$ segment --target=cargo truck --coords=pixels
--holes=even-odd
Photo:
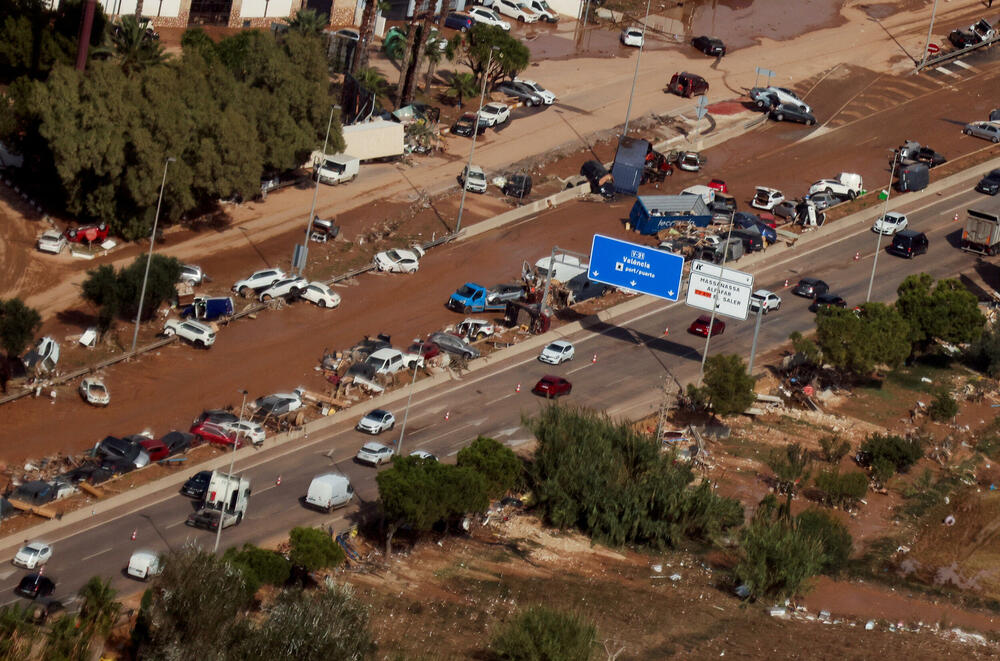
[[[1000,215],[969,209],[964,230],[962,236],[961,247],[963,251],[992,256],[1000,253]]]
[[[342,133],[345,144],[344,153],[349,154],[363,162],[379,159],[389,159],[401,156],[404,152],[404,129],[402,124],[395,122],[380,119],[342,127]]]
[[[217,471],[213,471],[200,509],[189,516],[185,524],[215,531],[220,526],[226,528],[241,523],[246,514],[251,492],[250,479]]]

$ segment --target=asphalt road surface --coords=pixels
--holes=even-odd
[[[705,339],[685,333],[688,325],[700,312],[679,304],[652,303],[612,325],[598,325],[567,336],[576,346],[576,360],[559,366],[541,365],[533,352],[498,361],[493,366],[414,396],[406,429],[403,453],[425,448],[449,462],[462,446],[480,434],[491,436],[513,447],[531,441],[530,432],[521,425],[522,416],[535,414],[546,401],[529,393],[536,380],[547,373],[568,377],[574,390],[563,402],[600,410],[612,416],[636,417],[656,411],[661,395],[660,387],[668,369],[683,383],[697,376]],[[360,508],[373,506],[377,498],[376,469],[352,462],[353,455],[368,438],[345,423],[305,440],[296,449],[286,445],[253,456],[235,467],[250,478],[255,487],[247,517],[240,526],[222,531],[222,548],[280,538],[297,525],[344,527]],[[92,575],[113,576],[113,586],[125,595],[142,588],[123,574],[130,552],[141,547],[161,551],[192,541],[211,549],[215,534],[183,525],[195,504],[172,489],[74,526],[49,539],[55,550],[45,574],[57,581],[57,596],[69,597]],[[783,298],[781,309],[763,318],[758,355],[783,343],[792,331],[809,331],[815,325],[806,301],[782,289],[786,277],[792,285],[801,276],[821,277],[852,306],[864,301],[877,239],[867,222],[838,226],[828,239],[786,252],[753,268],[755,287],[776,290]],[[956,248],[962,227],[951,218],[970,206],[1000,212],[1000,198],[986,198],[965,185],[902,208],[914,228],[928,233],[930,252],[908,261],[884,253],[884,238],[871,300],[893,301],[898,283],[907,275],[924,271],[940,278],[970,271],[977,258]],[[329,515],[306,509],[300,503],[313,476],[333,469],[348,475],[358,494],[357,503]],[[712,339],[711,353],[749,353],[753,327],[753,317],[746,322],[728,320],[725,333]],[[11,591],[25,571],[8,564],[0,573],[0,605],[19,600]],[[384,434],[380,440],[391,441],[398,435],[396,431]],[[129,540],[133,530],[137,531],[137,541]],[[394,410],[401,422],[402,408]]]

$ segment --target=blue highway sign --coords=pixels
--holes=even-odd
[[[673,301],[679,300],[684,261],[683,257],[646,246],[595,234],[593,239],[588,276],[590,280],[625,289],[629,289]]]

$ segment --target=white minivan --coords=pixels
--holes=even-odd
[[[127,569],[127,574],[132,577],[142,580],[146,580],[151,577],[160,574],[162,570],[159,556],[156,552],[148,550],[138,550],[133,553],[130,558]]]
[[[348,504],[353,497],[354,490],[346,476],[338,473],[328,473],[314,477],[310,484],[304,501],[308,505],[329,512],[334,509]]]
[[[335,155],[327,155],[317,166],[315,175],[321,183],[333,185],[352,180],[358,175],[360,167],[360,159],[343,153]]]

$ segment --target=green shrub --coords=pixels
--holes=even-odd
[[[491,498],[498,498],[513,488],[521,481],[523,474],[523,464],[510,448],[491,438],[479,436],[468,446],[458,452],[456,464],[460,467],[469,467],[483,476],[487,486],[487,495]]]
[[[268,585],[281,586],[285,584],[290,576],[291,568],[290,562],[281,555],[273,551],[259,548],[247,542],[240,550],[235,547],[228,548],[223,556],[224,560],[242,569],[249,580],[256,585]]]
[[[851,507],[864,497],[867,492],[868,484],[868,476],[861,471],[853,471],[841,474],[839,469],[829,469],[818,474],[815,479],[815,485],[825,493],[827,504],[831,506]]]
[[[331,536],[322,530],[306,527],[296,527],[290,531],[290,546],[289,559],[292,565],[311,571],[327,568],[333,568],[341,564],[345,558],[344,552]]]
[[[507,661],[586,661],[593,656],[597,634],[595,626],[578,615],[560,612],[543,606],[537,606],[528,609],[506,625],[494,636],[491,647],[497,657]]]
[[[822,542],[816,537],[800,531],[795,522],[780,514],[775,518],[768,508],[762,506],[749,525],[743,529],[740,539],[741,558],[734,570],[735,577],[747,588],[751,597],[756,598],[766,597],[779,599],[799,594],[804,590],[806,580],[821,572],[825,557]]]
[[[837,464],[850,452],[850,446],[849,442],[845,441],[834,435],[823,436],[819,441],[822,458],[826,463]]]
[[[887,462],[892,465],[894,471],[904,473],[923,456],[923,442],[916,438],[906,438],[896,435],[872,434],[865,439],[860,448],[863,463],[870,465],[876,470],[881,463],[883,465],[880,472],[885,472],[884,463]]]
[[[959,410],[959,405],[949,391],[945,388],[940,388],[928,408],[928,413],[933,421],[941,422],[953,419],[957,414]]]
[[[853,540],[846,527],[841,521],[827,512],[816,509],[809,509],[801,513],[795,518],[799,532],[820,542],[823,550],[823,557],[821,565],[822,572],[828,574],[837,573],[845,567],[850,556]]]

